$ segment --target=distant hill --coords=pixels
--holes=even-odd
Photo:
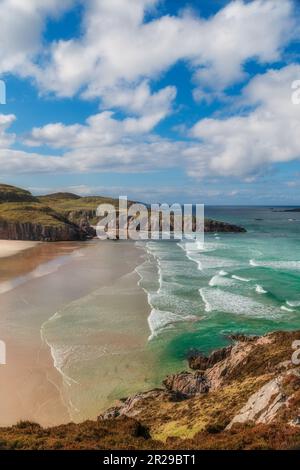
[[[9,185],[4,184],[0,184],[0,203],[3,202],[35,202],[37,199],[28,191],[21,188],[16,187]]]

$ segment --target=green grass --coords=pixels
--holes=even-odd
[[[64,226],[67,221],[63,219],[63,217],[52,209],[39,203],[29,203],[23,202],[15,203],[9,202],[11,203],[4,203],[0,204],[0,220],[9,223],[20,223],[25,224],[27,223],[38,224],[46,226]]]
[[[0,184],[0,203],[3,202],[13,202],[24,201],[31,202],[36,201],[36,199],[29,191],[9,185],[4,184]]]

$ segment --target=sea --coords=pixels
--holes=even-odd
[[[189,349],[198,348],[205,353],[228,343],[228,336],[234,333],[260,335],[270,331],[300,328],[300,212],[287,212],[293,208],[271,207],[206,207],[205,216],[211,218],[240,225],[247,229],[247,233],[218,233],[206,234],[204,245],[196,240],[168,241],[152,241],[139,245],[147,252],[147,259],[137,270],[141,278],[140,284],[147,293],[149,303],[152,309],[149,317],[150,341],[155,342],[163,341],[166,345],[166,357],[170,354],[179,358],[185,357]]]

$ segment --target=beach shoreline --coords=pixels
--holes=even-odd
[[[110,375],[110,369],[118,366],[120,371],[115,376],[126,382],[126,363],[122,366],[116,363],[117,353],[123,354],[125,350],[135,352],[144,346],[149,336],[148,322],[149,308],[146,293],[138,285],[139,277],[135,271],[136,267],[143,262],[143,251],[130,242],[101,242],[95,240],[83,243],[41,244],[31,247],[30,257],[35,259],[34,276],[24,273],[23,264],[27,265],[28,250],[5,259],[8,266],[13,260],[15,273],[23,272],[24,282],[12,286],[12,289],[1,294],[0,316],[1,326],[1,339],[7,345],[7,364],[0,367],[0,427],[13,425],[22,420],[32,420],[44,426],[51,426],[81,420],[81,414],[71,412],[77,409],[73,404],[69,394],[69,387],[53,360],[55,347],[42,339],[41,328],[62,308],[71,304],[94,294],[99,301],[99,311],[106,326],[94,336],[93,340],[99,350],[107,348],[107,341],[116,349],[103,358],[105,373]],[[115,380],[109,380],[103,390],[103,408],[99,399],[99,406],[83,410],[84,416],[94,417],[114,399],[106,397],[118,394],[118,385]],[[131,319],[133,325],[126,331],[117,321],[123,308]],[[8,283],[14,280],[12,270]],[[64,285],[64,290],[59,290],[59,285]],[[55,258],[56,247],[58,251]]]
[[[15,255],[26,250],[33,248],[39,244],[39,242],[24,241],[18,240],[0,240],[0,259],[5,258],[7,258]]]

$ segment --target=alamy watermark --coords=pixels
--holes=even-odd
[[[0,105],[5,105],[6,103],[6,85],[4,81],[2,80],[0,80]]]
[[[96,212],[99,219],[96,229],[98,238],[102,240],[108,239],[133,240],[168,240],[172,239],[179,240],[185,238],[196,238],[199,243],[204,243],[204,204],[186,204],[182,205],[178,203],[170,205],[165,203],[148,206],[140,203],[128,203],[127,196],[120,196],[118,208],[111,204],[103,204],[99,205]]]

